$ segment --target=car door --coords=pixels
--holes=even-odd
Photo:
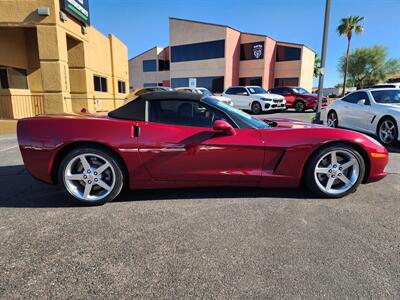
[[[148,121],[141,124],[139,141],[139,151],[142,162],[152,178],[158,181],[193,182],[202,182],[232,184],[245,183],[257,183],[260,179],[262,166],[264,158],[264,148],[260,132],[255,129],[243,129],[235,128],[237,134],[229,135],[214,131],[212,125],[214,120],[223,119],[229,122],[232,126],[237,127],[233,121],[224,113],[198,101],[180,100],[153,100],[148,102]]]
[[[352,116],[356,111],[357,106],[356,103],[356,98],[357,98],[355,94],[356,92],[349,94],[341,99],[338,101],[340,101],[336,107],[335,105],[335,109],[338,115],[338,120],[340,128],[341,127],[345,127],[352,128],[354,120],[352,120]]]
[[[352,124],[354,124],[354,128],[355,128],[361,131],[371,131],[371,126],[373,122],[373,119],[375,115],[372,109],[371,105],[371,101],[369,96],[367,92],[361,91],[363,92],[358,92],[355,99],[357,107],[356,109],[358,113],[354,113],[351,117]]]
[[[249,109],[249,103],[250,99],[248,91],[245,88],[241,87],[234,87],[228,89],[225,94],[231,99],[234,104],[235,107],[242,109]]]
[[[339,120],[340,126],[344,126],[353,129],[361,130],[365,130],[366,121],[370,121],[370,103],[369,98],[367,93],[363,91],[358,91],[350,94],[343,98],[344,103],[343,106],[343,111],[342,115]],[[360,105],[359,100],[364,100],[365,105]]]
[[[236,100],[240,109],[250,109],[251,103],[251,98],[249,93],[247,89],[243,87],[238,87],[236,93]]]
[[[281,95],[285,97],[286,103],[287,106],[292,107],[297,99],[297,95],[296,94],[292,89],[288,88],[282,88],[281,93]]]

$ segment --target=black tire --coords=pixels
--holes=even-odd
[[[256,115],[261,113],[262,112],[262,108],[260,103],[256,101],[254,101],[251,106],[251,110],[252,114],[256,114]]]
[[[337,128],[339,126],[337,113],[333,110],[332,110],[328,113],[327,118],[327,126],[330,127]],[[331,122],[328,121],[331,120]]]
[[[305,168],[303,175],[303,180],[307,187],[311,191],[318,196],[326,198],[340,198],[345,196],[356,191],[363,179],[365,174],[365,163],[363,158],[359,152],[353,147],[349,145],[343,144],[337,144],[329,146],[320,149],[313,153]],[[359,174],[357,179],[349,189],[343,192],[339,193],[328,193],[325,191],[318,185],[316,176],[314,172],[320,159],[322,158],[332,151],[344,151],[352,154],[357,161],[359,170]],[[334,180],[335,180],[336,184],[343,184],[337,176]],[[325,175],[328,177],[332,175],[332,173]]]
[[[67,154],[62,161],[58,170],[58,182],[62,187],[65,194],[67,198],[78,204],[88,206],[93,206],[102,205],[115,199],[120,193],[123,188],[124,184],[124,175],[122,163],[119,158],[115,156],[112,152],[105,149],[101,149],[93,147],[83,147],[74,149]],[[64,174],[69,163],[74,159],[76,160],[78,155],[79,156],[83,154],[90,156],[89,154],[93,154],[105,159],[110,165],[109,173],[112,167],[113,172],[111,176],[115,176],[115,182],[113,185],[112,189],[109,190],[107,196],[101,199],[97,200],[87,200],[81,199],[74,195],[68,190],[67,185]],[[83,186],[82,181],[76,180],[80,184]],[[93,183],[93,186],[97,187],[95,183]]]
[[[379,122],[377,128],[377,136],[380,142],[384,145],[388,146],[392,146],[396,144],[397,142],[398,137],[399,133],[398,126],[396,122],[393,118],[389,117],[383,117]],[[385,123],[383,122],[388,122],[393,125],[392,135],[393,139],[389,141],[385,140],[382,136],[381,134],[382,126]]]
[[[295,111],[298,112],[304,112],[306,108],[305,102],[301,100],[297,100],[294,105]]]

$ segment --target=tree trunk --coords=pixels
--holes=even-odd
[[[344,79],[343,86],[343,90],[342,94],[343,96],[345,95],[346,85],[348,69],[349,59],[350,42],[350,38],[348,38],[348,42],[346,54],[345,66]]]

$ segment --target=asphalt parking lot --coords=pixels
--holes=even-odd
[[[353,298],[400,299],[400,148],[390,149],[389,175],[380,182],[361,186],[357,192],[345,198],[332,200],[316,199],[304,189],[282,190],[216,188],[125,192],[118,200],[100,207],[76,207],[65,199],[57,188],[35,181],[25,172],[14,135],[2,135],[0,141],[0,299],[30,298],[165,298],[169,299],[186,298]],[[288,112],[283,114],[267,115],[309,120],[311,113],[299,114]]]

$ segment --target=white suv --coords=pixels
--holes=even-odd
[[[230,98],[222,96],[217,96],[215,95],[206,88],[202,87],[179,87],[174,89],[178,92],[186,92],[202,94],[208,96],[212,96],[218,100],[222,102],[231,106],[233,106],[233,103]]]
[[[257,86],[235,86],[227,89],[221,95],[228,97],[233,101],[234,106],[240,109],[245,110],[249,110],[254,114],[258,114],[265,111],[282,111],[286,109],[286,101],[284,97],[280,95],[269,93],[261,87]]]

